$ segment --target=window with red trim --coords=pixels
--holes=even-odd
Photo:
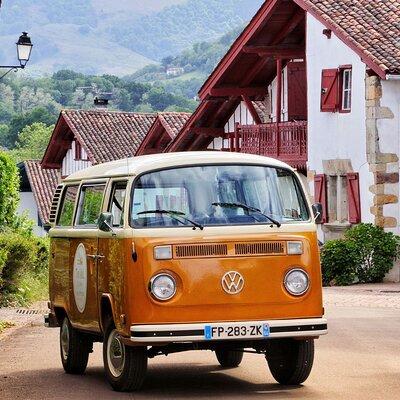
[[[340,112],[351,112],[352,90],[352,70],[351,66],[339,67],[340,77],[340,92],[341,96],[340,107]]]
[[[346,65],[333,69],[326,69],[322,70],[321,87],[321,112],[335,112],[337,111],[345,113],[351,111],[352,91],[352,65]]]

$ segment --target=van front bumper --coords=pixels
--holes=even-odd
[[[278,338],[305,337],[316,337],[327,334],[327,320],[324,318],[312,318],[308,319],[272,320],[256,321],[222,322],[183,324],[145,325],[134,325],[130,327],[131,335],[130,342],[139,343],[165,343],[188,342],[197,342],[223,340],[261,340]],[[218,338],[206,338],[206,327],[215,326],[222,327],[241,327],[245,325],[260,325],[260,324],[268,326],[269,332],[267,337],[246,337],[237,336]]]

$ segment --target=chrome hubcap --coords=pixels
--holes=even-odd
[[[65,362],[67,360],[69,351],[69,330],[68,323],[67,319],[64,319],[61,329],[61,334],[60,338],[61,340],[61,348],[62,356]]]
[[[112,375],[117,378],[121,375],[124,369],[125,361],[125,348],[123,344],[120,339],[120,337],[117,331],[113,330],[110,335],[108,339],[107,346],[107,357],[109,369]]]

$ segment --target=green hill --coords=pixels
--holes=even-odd
[[[67,68],[88,74],[110,74],[123,75],[130,74],[169,55],[175,55],[197,42],[214,40],[231,29],[242,24],[251,17],[263,0],[113,0],[68,0],[5,0],[0,11],[0,63],[7,64],[15,62],[15,40],[24,29],[29,32],[35,45],[28,71],[35,75],[56,71],[61,68]]]

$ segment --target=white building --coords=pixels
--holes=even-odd
[[[370,221],[400,235],[399,171],[400,139],[400,2],[395,0],[267,0],[212,73],[199,92],[200,105],[181,132],[167,147],[165,151],[216,149],[256,153],[279,158],[298,168],[308,180],[311,195],[324,206],[325,217],[319,233],[321,241],[338,237],[353,224]],[[267,110],[263,122],[256,114],[253,101],[262,101]],[[400,280],[400,272],[396,267],[389,279]]]

